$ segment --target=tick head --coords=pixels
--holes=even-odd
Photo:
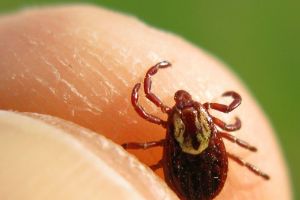
[[[183,90],[179,90],[175,93],[174,97],[175,103],[176,101],[176,106],[178,109],[182,109],[187,106],[190,106],[193,100],[192,99],[191,95],[187,92]]]

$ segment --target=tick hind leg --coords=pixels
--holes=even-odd
[[[121,144],[124,149],[145,149],[143,150],[150,148],[159,146],[163,146],[165,141],[164,138],[163,140],[147,142],[143,143],[137,143],[133,142]],[[154,171],[162,167],[162,160],[159,161],[159,162],[153,165],[149,166],[153,171]]]
[[[165,141],[164,138],[163,140],[155,141],[141,143],[131,142],[122,144],[122,147],[125,149],[146,149],[159,146],[163,146]]]
[[[165,127],[166,126],[166,122],[159,118],[153,115],[147,113],[138,103],[139,96],[138,93],[139,90],[141,85],[140,83],[137,83],[134,87],[132,91],[131,100],[131,102],[133,106],[136,111],[140,116],[148,121],[156,124],[161,125]]]
[[[221,112],[228,113],[235,109],[236,108],[240,105],[242,100],[240,95],[237,93],[233,91],[228,91],[222,94],[223,97],[232,97],[233,99],[233,101],[228,105],[221,104],[217,103],[208,103],[208,102],[204,104],[204,107],[206,107],[206,109],[210,109],[209,108],[220,111]]]
[[[260,176],[265,179],[268,180],[270,179],[270,176],[262,171],[260,169],[253,165],[234,155],[227,152],[228,157],[235,161],[242,166],[245,166],[246,167],[252,172],[259,176]]]
[[[162,103],[160,99],[153,93],[151,92],[151,88],[152,82],[151,77],[156,74],[159,69],[164,68],[171,66],[171,63],[170,63],[166,61],[163,61],[158,63],[149,69],[146,74],[144,80],[144,91],[146,95],[146,98],[150,100],[152,102],[157,106],[161,108],[162,112],[166,113],[170,111],[170,108]]]
[[[228,133],[224,132],[218,132],[218,133],[221,137],[226,139],[232,142],[237,144],[242,147],[251,151],[256,152],[257,150],[257,148],[242,140]]]

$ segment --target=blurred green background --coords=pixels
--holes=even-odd
[[[246,1],[235,0],[223,1],[177,1],[167,0],[163,1],[155,0],[150,1],[130,0],[93,0],[88,2],[134,15],[147,23],[160,28],[174,32],[215,55],[228,64],[238,74],[261,104],[271,120],[278,134],[279,141],[282,145],[285,156],[288,161],[294,188],[295,199],[300,198],[300,162],[299,149],[300,134],[296,125],[299,116],[300,92],[300,21],[300,1],[284,0],[286,1],[272,0],[260,1],[256,0]],[[1,1],[0,2],[0,9],[2,13],[16,10],[24,7],[59,3],[63,1],[39,0],[24,1],[18,0]],[[65,0],[64,3],[81,2],[79,1],[69,1]]]

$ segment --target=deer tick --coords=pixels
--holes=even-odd
[[[167,121],[161,119],[148,113],[139,105],[138,101],[139,97],[138,92],[142,83],[137,83],[132,90],[131,101],[134,108],[139,115],[146,120],[155,124],[160,125],[167,129],[165,139],[143,143],[136,143],[132,142],[121,145],[126,149],[145,149],[158,146],[163,146],[163,158],[157,164],[150,166],[153,170],[163,167],[166,182],[181,199],[188,200],[208,200],[212,199],[218,195],[222,189],[227,178],[228,164],[228,158],[247,168],[258,176],[268,180],[269,176],[253,165],[226,151],[223,141],[223,138],[235,143],[240,146],[253,152],[257,151],[256,147],[252,146],[246,142],[235,137],[227,132],[235,131],[241,128],[241,122],[239,118],[235,118],[235,123],[231,124],[227,124],[209,113],[209,109],[213,109],[221,112],[228,113],[238,107],[241,103],[241,96],[237,93],[233,91],[228,91],[223,94],[224,97],[232,97],[233,101],[229,105],[225,105],[217,103],[206,103],[202,104],[193,100],[190,94],[183,90],[179,90],[174,94],[175,105],[171,108],[163,104],[159,98],[151,91],[151,77],[156,74],[158,70],[172,66],[168,61],[162,61],[150,68],[147,72],[144,79],[144,91],[147,98],[158,107],[168,116]]]

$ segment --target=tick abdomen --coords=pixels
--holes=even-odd
[[[189,154],[182,151],[180,146],[174,138],[170,139],[165,145],[164,156],[165,163],[164,168],[165,177],[169,177],[167,181],[180,198],[191,200],[209,200],[216,196],[222,189],[227,176],[228,162],[223,141],[215,135],[212,135],[210,146],[200,154],[196,155]]]

